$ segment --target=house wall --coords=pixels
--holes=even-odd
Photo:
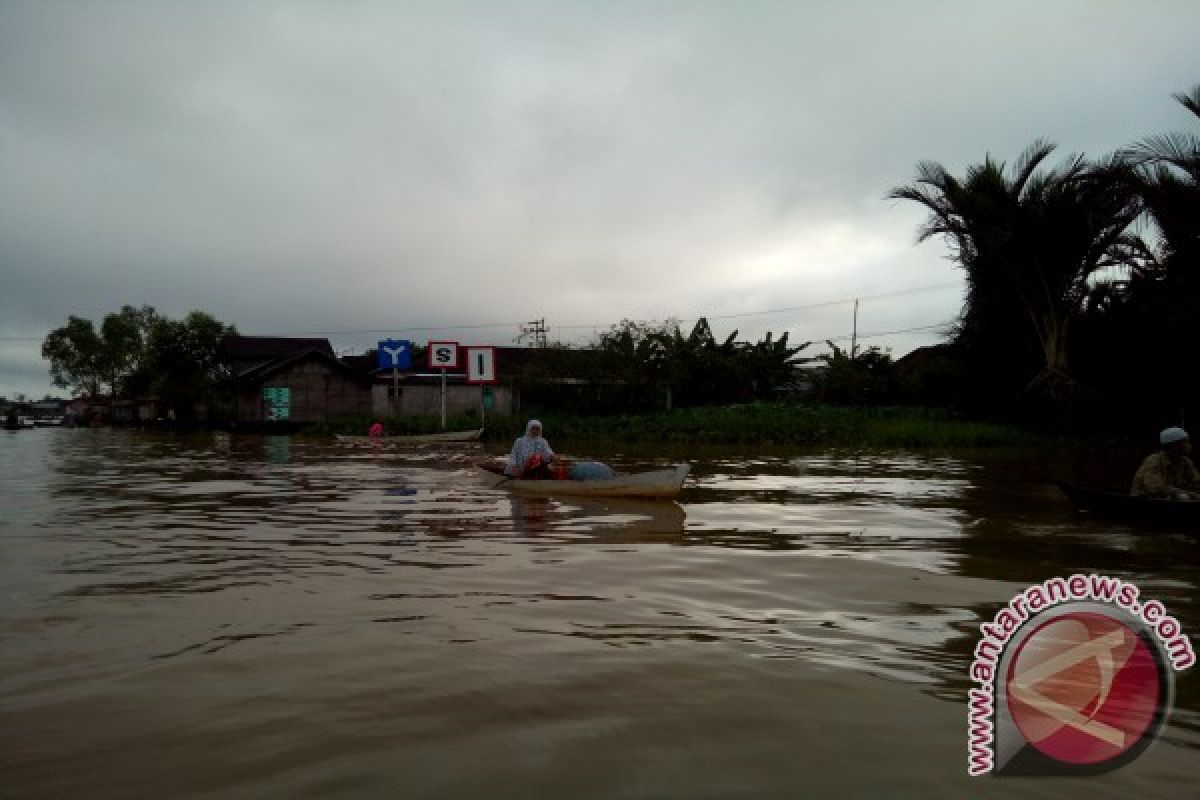
[[[377,384],[372,387],[372,413],[378,416],[441,415],[441,385],[416,384],[405,385],[402,381],[399,386],[400,396],[395,398],[389,397],[392,388],[390,384]],[[479,413],[481,408],[481,385],[447,385],[446,400],[446,411],[448,416],[471,411]],[[497,384],[490,386],[493,402],[484,415],[509,416],[513,414],[513,402],[514,392],[511,386]]]
[[[323,363],[316,361],[302,361],[284,370],[274,373],[255,386],[241,389],[237,392],[235,414],[237,421],[250,422],[264,421],[266,417],[266,407],[263,395],[263,388],[290,388],[290,403],[288,421],[301,423],[318,422],[331,415],[358,413],[366,414],[371,412],[371,396],[369,387],[350,379]]]

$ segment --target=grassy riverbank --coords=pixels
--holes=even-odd
[[[601,444],[648,443],[681,444],[773,444],[916,447],[985,447],[1042,444],[1047,438],[1012,426],[956,419],[946,411],[903,407],[877,408],[771,404],[752,404],[720,407],[693,408],[639,415],[583,416],[545,412],[539,415],[552,442]],[[526,417],[488,417],[485,440],[508,442],[523,432]],[[407,417],[384,420],[389,435],[435,432],[441,428],[437,417]],[[364,416],[328,421],[313,432],[364,434],[370,420]],[[448,430],[463,430],[480,426],[477,415],[462,415],[448,420]]]

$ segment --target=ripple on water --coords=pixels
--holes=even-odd
[[[494,771],[525,758],[516,743],[539,742],[545,754],[575,741],[590,757],[628,764],[632,754],[655,748],[654,770],[713,744],[710,760],[749,749],[726,766],[741,787],[763,780],[761,749],[807,730],[831,763],[809,763],[807,775],[844,781],[856,749],[878,729],[854,728],[847,708],[889,709],[922,721],[875,765],[894,777],[933,753],[960,752],[966,667],[978,628],[1023,582],[1096,565],[1137,580],[1192,626],[1199,621],[1194,570],[1177,546],[1073,518],[1042,496],[990,471],[986,462],[903,453],[802,455],[701,461],[679,502],[525,498],[474,481],[468,460],[479,451],[375,450],[285,439],[140,437],[134,434],[63,431],[31,442],[39,458],[0,452],[22,506],[0,522],[0,629],[10,666],[0,683],[0,728],[55,738],[59,760],[21,749],[18,779],[95,772],[106,764],[169,763],[186,775],[192,758],[225,741],[244,756],[210,766],[211,791],[260,789],[298,751],[329,780],[343,780],[345,758],[366,759],[355,775],[392,768],[399,742],[428,761],[444,750],[476,765],[497,752]],[[1164,743],[1189,757],[1200,747],[1199,699],[1181,684],[1179,711]],[[129,720],[114,749],[98,748],[92,718]],[[442,796],[446,781],[414,761],[405,772]],[[776,720],[778,737],[762,735],[763,720]],[[632,470],[647,465],[617,457],[613,465]],[[565,779],[560,795],[589,790]],[[769,780],[760,797],[782,794]]]

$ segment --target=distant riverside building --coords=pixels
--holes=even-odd
[[[387,417],[422,415],[435,416],[441,413],[442,374],[420,359],[404,370],[379,368],[374,353],[338,358],[327,338],[309,338],[234,336],[225,341],[224,350],[233,370],[230,385],[234,422],[251,424],[305,424],[344,414],[364,414]],[[496,383],[468,384],[465,373],[465,353],[460,353],[459,368],[446,372],[446,411],[449,416],[471,412],[485,416],[509,416],[521,413],[522,393],[533,387],[554,386],[560,395],[586,394],[596,386],[596,351],[509,347],[494,347]]]
[[[223,347],[232,369],[231,385],[234,422],[243,423],[273,423],[306,424],[320,421],[332,415],[370,413],[372,376],[338,359],[327,339],[235,336],[226,340]]]

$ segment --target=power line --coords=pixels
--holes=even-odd
[[[947,282],[892,291],[800,305],[719,315],[706,315],[676,318],[683,321],[698,320],[701,316],[710,320],[724,320],[755,316],[803,311],[819,308],[853,304],[857,301],[882,299],[960,286],[959,282]],[[346,336],[385,333],[415,333],[433,331],[479,330],[521,327],[527,322],[495,322],[497,323],[453,324],[399,327],[391,326],[374,328],[343,330],[304,330],[262,333],[257,335],[284,336]],[[590,329],[595,330],[612,327],[611,321],[602,323],[550,325],[548,329],[566,330],[571,329]],[[42,337],[0,337],[0,342],[42,341]]]
[[[719,315],[705,315],[677,318],[683,321],[698,320],[701,316],[710,320],[723,320],[754,316],[801,311],[852,304],[858,301],[881,299],[961,286],[960,282],[947,282],[855,297],[823,301],[808,304]],[[392,327],[343,331],[299,331],[274,335],[350,335],[388,332],[405,333],[428,331],[470,330],[520,327],[529,323],[521,322],[462,325],[449,325],[396,328]],[[612,327],[612,321],[602,323],[580,324],[562,324],[548,325],[548,329],[562,330],[587,329],[594,330]]]
[[[729,319],[741,317],[808,310],[816,308],[853,304],[860,301],[886,298],[952,287],[957,287],[962,284],[956,282],[930,285],[871,295],[864,295],[854,298],[827,301],[797,306],[739,313],[735,314],[709,316],[708,319]]]
[[[885,331],[865,333],[858,333],[856,338],[860,339],[917,332],[929,331],[946,328],[953,324],[955,320],[953,318],[940,323]],[[836,337],[827,337],[826,341],[841,341],[852,338],[854,334],[846,334]]]
[[[857,301],[880,299],[946,288],[962,286],[957,282],[948,282],[868,295],[842,299],[824,301],[802,305],[742,312],[722,315],[700,315],[709,320],[722,320],[753,316],[802,311],[819,308],[853,304]],[[609,327],[612,323],[558,325],[550,326],[556,329],[592,329]],[[700,316],[678,318],[684,321],[697,320]]]

